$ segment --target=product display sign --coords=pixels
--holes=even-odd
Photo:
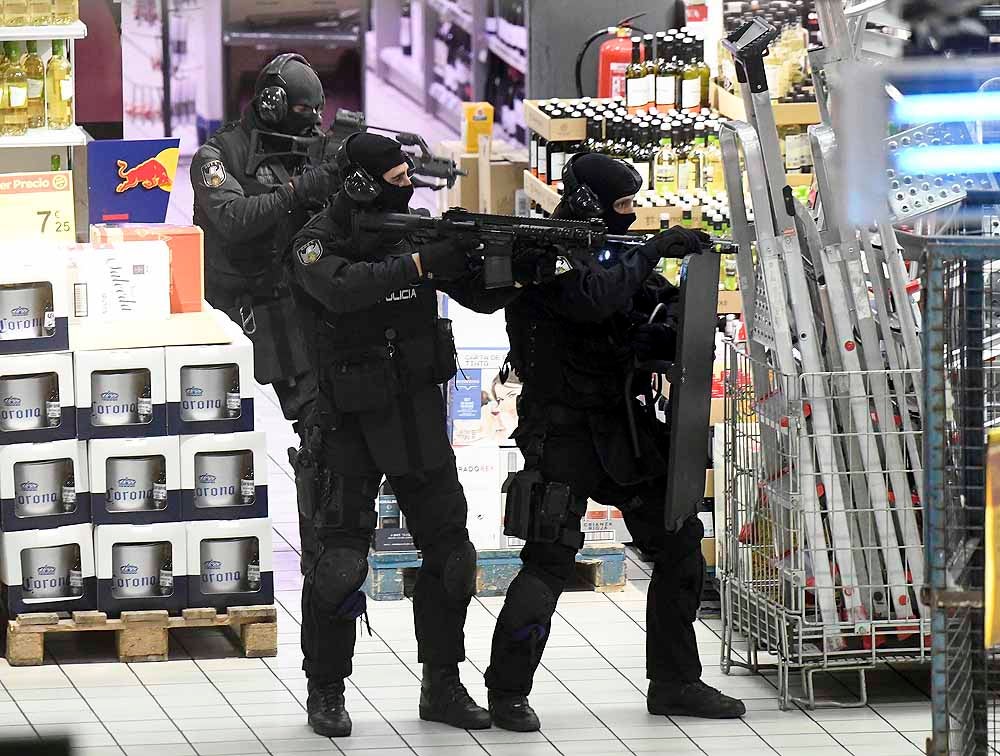
[[[131,222],[164,223],[179,157],[179,139],[149,139],[145,140],[107,140],[91,142],[88,146],[89,223],[118,223]]]
[[[12,173],[0,175],[0,225],[4,230],[4,240],[35,239],[76,242],[72,173],[67,171],[58,172]],[[21,247],[10,247],[12,251],[20,251]]]

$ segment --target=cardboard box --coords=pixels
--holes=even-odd
[[[90,230],[92,243],[130,242],[146,240],[159,240],[165,242],[169,249],[169,306],[172,313],[200,312],[203,308],[204,292],[204,236],[201,227],[164,224],[137,224],[91,225]]]
[[[222,312],[209,308],[206,304],[203,312],[171,314],[168,318],[149,319],[145,318],[118,321],[110,328],[106,322],[83,319],[71,319],[69,329],[69,341],[73,352],[107,350],[150,348],[172,346],[223,344],[231,343],[233,339],[232,333],[224,324],[230,320]]]
[[[111,244],[84,244],[68,246],[64,251],[66,257],[69,282],[72,288],[73,313],[74,323],[80,320],[99,321],[119,321],[133,319],[164,319],[170,315],[169,290],[169,251],[164,241],[152,241]]]
[[[96,573],[97,579],[97,608],[111,616],[117,616],[123,611],[166,610],[175,615],[188,606],[188,570],[186,527],[184,523],[161,523],[149,525],[120,524],[116,525],[99,525],[94,530]]]
[[[189,607],[211,607],[222,610],[230,606],[270,604],[274,602],[274,585],[272,559],[272,526],[269,518],[240,520],[188,522],[187,529],[188,587]],[[255,552],[257,557],[257,575],[251,564]]]
[[[29,355],[0,355],[0,444],[35,443],[75,438],[77,432],[73,357],[68,353],[42,353]]]
[[[21,444],[0,447],[0,530],[11,531],[50,528],[87,523],[91,520],[89,473],[86,443],[71,438],[47,443]]]
[[[181,498],[182,519],[187,521],[260,518],[268,516],[268,461],[265,435],[261,432],[234,433],[185,436],[180,438]]]
[[[402,512],[395,494],[387,480],[383,480],[380,486],[376,502],[376,508],[378,519],[375,534],[375,551],[415,551],[416,547],[412,537],[406,525],[406,519]]]
[[[0,355],[65,351],[69,349],[68,320],[70,310],[69,289],[64,256],[55,254],[54,248],[26,252],[14,262],[0,266]]]
[[[92,519],[95,524],[146,524],[181,521],[181,481],[179,439],[175,435],[145,438],[119,439],[99,439],[88,443]]]
[[[522,188],[523,173],[527,166],[527,152],[522,148],[513,148],[504,142],[498,141],[492,143],[487,197],[482,196],[478,153],[466,151],[463,142],[456,140],[448,140],[440,143],[439,150],[441,154],[454,160],[460,169],[466,171],[467,175],[458,178],[454,186],[446,191],[445,199],[448,207],[462,207],[471,211],[510,215],[514,214],[514,192]],[[488,200],[489,208],[483,209],[483,200]]]
[[[234,342],[226,345],[167,347],[165,351],[167,415],[167,427],[170,434],[183,435],[252,431],[254,427],[253,388],[253,344],[233,327],[231,334]]]
[[[479,140],[481,136],[491,136],[493,131],[494,111],[492,104],[487,102],[462,103],[461,141],[464,145],[466,152],[473,153],[478,151]]]
[[[78,438],[87,439],[163,436],[168,432],[167,423],[164,350],[160,348],[122,350],[104,350],[76,353],[74,357]]]
[[[500,382],[499,373],[507,354],[507,349],[458,349],[458,359],[461,369],[448,385],[448,427],[451,441],[454,447],[485,445],[494,448],[500,444],[510,443],[509,438],[517,426],[516,402],[521,390],[521,385],[516,375],[512,371],[505,383]]]
[[[13,618],[22,613],[33,612],[69,612],[96,609],[96,584],[92,526],[87,523],[57,528],[0,533],[0,580],[4,607],[8,616]]]

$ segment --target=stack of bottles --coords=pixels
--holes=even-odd
[[[818,43],[813,29],[819,30],[812,2],[783,0],[775,1],[754,0],[753,2],[728,2],[724,4],[724,38],[756,17],[761,17],[780,31],[780,35],[770,48],[764,60],[769,92],[772,98],[782,103],[803,103],[815,101],[815,92],[812,82],[807,52],[809,45]],[[731,92],[737,92],[736,69],[730,54],[719,40],[719,85]]]
[[[430,94],[437,101],[451,109],[459,108],[461,102],[473,101],[472,64],[472,42],[471,35],[457,23],[446,21],[439,25],[433,43],[433,82],[430,88]]]
[[[4,42],[0,63],[0,136],[23,136],[31,129],[66,129],[74,124],[74,84],[72,66],[66,54],[67,45],[62,39],[51,40],[51,50],[46,63],[39,51],[39,42],[32,40],[22,43],[10,41]]]
[[[661,198],[702,190],[714,195],[726,191],[717,131],[723,118],[708,108],[698,112],[686,113],[673,109],[661,112],[656,106],[631,113],[621,100],[594,100],[583,98],[579,100],[561,101],[556,99],[540,102],[539,109],[551,119],[586,118],[586,138],[581,141],[550,141],[532,132],[529,144],[530,171],[542,181],[561,191],[562,167],[576,153],[597,153],[609,155],[629,163],[635,167],[643,181],[639,198],[641,202],[654,194]]]
[[[37,26],[71,24],[79,20],[79,5],[78,0],[0,0],[0,26],[20,27],[25,26]]]
[[[488,0],[487,5],[485,27],[486,33],[507,50],[514,54],[525,58],[527,54],[527,43],[528,37],[526,24],[525,9],[525,0]]]
[[[704,41],[684,28],[667,32],[632,37],[632,61],[626,70],[626,105],[630,112],[655,107],[663,112],[673,109],[689,112],[698,112],[709,107],[710,69],[704,59]]]

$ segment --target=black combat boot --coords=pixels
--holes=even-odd
[[[420,719],[439,722],[463,729],[487,729],[492,725],[489,712],[476,704],[460,680],[457,665],[433,665],[424,663],[419,708]]]
[[[531,732],[540,730],[540,720],[530,705],[526,696],[520,695],[501,695],[491,691],[488,693],[489,711],[494,725],[505,730],[520,732]]]
[[[352,721],[345,707],[345,685],[343,681],[322,683],[309,680],[308,685],[308,695],[307,702],[308,724],[318,734],[328,737],[345,737],[350,735],[352,730]]]
[[[729,696],[699,680],[695,682],[678,684],[650,681],[647,698],[647,708],[650,714],[659,715],[674,715],[715,719],[739,718],[745,714],[746,708],[743,702]]]

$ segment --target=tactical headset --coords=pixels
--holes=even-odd
[[[335,163],[343,182],[342,188],[349,198],[360,203],[371,203],[382,194],[382,188],[378,178],[373,178],[366,169],[351,159],[348,148],[351,141],[362,132],[357,132],[347,137],[339,147],[335,156]],[[414,167],[412,160],[404,154],[408,166],[408,176],[412,176]]]
[[[288,96],[284,87],[286,83],[281,74],[283,68],[289,61],[297,61],[311,67],[307,60],[301,55],[294,53],[283,53],[274,58],[263,70],[258,80],[261,84],[266,84],[255,97],[257,113],[263,122],[275,129],[287,117],[289,108]]]
[[[563,189],[563,201],[575,216],[589,219],[601,217],[604,213],[605,209],[595,192],[588,186],[580,181],[573,170],[573,166],[576,160],[586,153],[579,153],[572,156],[565,164],[562,175]],[[627,163],[622,163],[629,168],[634,175],[637,188],[642,186],[642,178],[634,167]]]

